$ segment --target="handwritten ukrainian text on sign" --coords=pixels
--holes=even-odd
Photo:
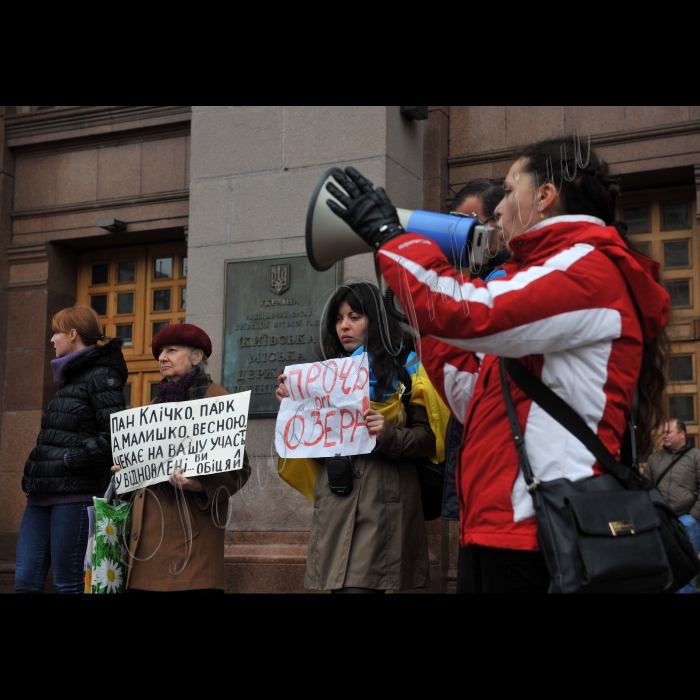
[[[325,456],[363,454],[370,452],[375,446],[376,439],[369,435],[362,414],[370,406],[369,393],[369,372],[367,356],[365,352],[359,356],[284,367],[287,378],[285,382],[289,395],[281,402],[276,425],[275,447],[279,456],[287,458],[320,457]]]
[[[121,470],[115,474],[116,491],[120,494],[167,480],[175,470],[183,468],[185,476],[203,476],[230,471],[242,468],[250,393],[248,391],[231,395],[184,402],[157,404],[118,412],[111,415],[111,434],[113,461]]]

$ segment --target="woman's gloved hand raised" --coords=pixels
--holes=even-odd
[[[377,249],[385,242],[405,232],[399,221],[398,212],[382,187],[373,189],[373,183],[350,166],[344,170],[346,177],[339,172],[333,176],[345,192],[341,190],[330,181],[325,187],[345,208],[340,207],[334,200],[327,200],[327,206],[372,247]]]

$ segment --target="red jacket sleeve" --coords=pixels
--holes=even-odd
[[[416,343],[416,349],[425,370],[433,385],[454,416],[460,423],[464,423],[468,406],[473,394],[480,367],[480,359],[477,354],[444,342],[432,336],[423,336]]]
[[[508,276],[485,283],[460,272],[450,265],[436,243],[418,234],[405,234],[391,240],[379,250],[377,256],[383,276],[396,295],[414,327],[447,343],[466,350],[513,357],[561,351],[603,340],[611,340],[621,335],[620,311],[611,307],[610,299],[625,293],[625,282],[611,261],[588,244],[572,245],[527,267],[517,268]]]

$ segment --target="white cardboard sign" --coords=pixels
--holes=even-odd
[[[275,447],[279,456],[285,458],[328,457],[338,454],[345,455],[366,454],[375,447],[376,438],[369,435],[362,414],[370,406],[369,391],[369,370],[367,353],[357,356],[312,363],[287,366],[284,371],[287,377],[284,383],[290,395],[282,400],[276,423]]]
[[[116,490],[118,494],[166,481],[176,469],[184,468],[184,476],[203,476],[235,470],[242,468],[250,396],[251,391],[235,394],[183,402],[155,404],[114,413],[110,416],[113,463],[121,468],[115,475]]]

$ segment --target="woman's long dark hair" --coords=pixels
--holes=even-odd
[[[582,148],[580,141],[575,137],[544,140],[529,146],[519,154],[518,159],[524,160],[521,170],[532,174],[533,184],[536,188],[550,182],[557,187],[566,214],[588,215],[602,219],[608,226],[615,226],[622,240],[628,248],[638,254],[643,255],[627,236],[627,226],[622,222],[615,221],[616,200],[620,190],[619,181],[609,177],[609,166],[590,148]],[[666,368],[669,350],[668,336],[665,328],[652,342],[644,345],[641,373],[639,380],[639,402],[636,433],[638,454],[644,454],[651,447],[654,432],[665,420],[663,394],[666,384]]]
[[[340,286],[327,305],[322,327],[321,341],[324,358],[328,359],[346,356],[347,354],[338,336],[336,329],[336,319],[339,308],[345,300],[352,310],[366,316],[369,322],[365,349],[371,358],[371,367],[377,379],[375,387],[375,395],[379,397],[392,392],[393,381],[397,376],[396,358],[402,346],[407,340],[398,321],[388,314],[384,306],[384,300],[379,289],[373,284],[366,282],[359,282]]]

